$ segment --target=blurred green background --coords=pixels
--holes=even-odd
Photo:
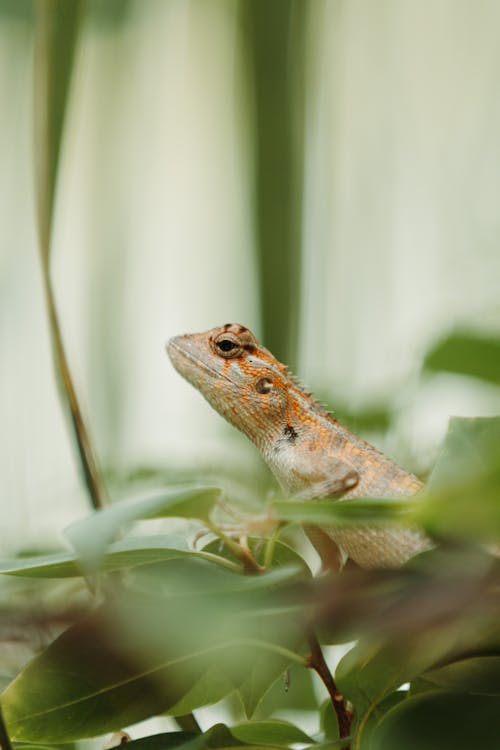
[[[440,0],[436,2],[336,0],[89,0],[83,2],[62,142],[52,242],[52,275],[68,359],[99,459],[113,487],[135,473],[222,471],[233,477],[251,476],[261,465],[254,449],[232,429],[172,370],[163,350],[167,337],[232,321],[245,323],[345,421],[406,466],[425,475],[432,464],[450,414],[488,415],[500,412],[500,210],[500,50],[497,37],[500,7],[493,1]],[[1,555],[34,544],[53,544],[64,525],[87,512],[88,504],[55,384],[36,235],[34,177],[35,4],[27,0],[0,0],[0,285]]]

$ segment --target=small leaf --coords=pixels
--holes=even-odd
[[[112,544],[108,548],[101,561],[100,569],[107,573],[126,568],[131,568],[185,557],[190,558],[208,559],[225,567],[236,568],[229,565],[225,559],[214,554],[188,549],[184,539],[170,535],[158,535],[156,536],[130,537]],[[66,552],[61,552],[48,555],[44,555],[0,561],[0,573],[18,576],[40,578],[61,578],[82,576],[86,572],[81,569],[80,560],[76,555]]]
[[[271,505],[271,509],[280,520],[299,523],[308,523],[322,525],[368,523],[372,524],[381,523],[385,525],[389,522],[395,523],[408,522],[415,509],[415,504],[411,499],[403,498],[354,498],[344,502],[337,499],[325,500],[299,501],[276,501]]]
[[[294,743],[305,743],[312,744],[314,741],[298,727],[286,721],[272,720],[250,722],[244,723],[231,727],[231,732],[233,736],[242,741],[249,744],[263,744],[268,743],[280,746],[288,746]]]
[[[337,667],[335,674],[336,683],[341,693],[354,704],[356,719],[352,750],[356,750],[367,747],[366,741],[373,729],[374,722],[378,722],[388,708],[384,701],[398,700],[405,695],[398,692],[399,687],[435,664],[451,645],[446,639],[425,638],[425,633],[422,640],[380,643],[361,641],[342,658]]]
[[[386,714],[372,733],[370,746],[371,750],[442,750],[450,748],[454,750],[470,750],[475,747],[484,750],[497,750],[500,733],[500,715],[498,698],[494,697],[436,691],[422,693],[404,700]]]
[[[170,750],[190,747],[194,740],[193,749],[198,747],[201,749],[207,746],[202,744],[197,745],[196,742],[199,741],[200,735],[188,732],[180,731],[175,732],[161,733],[133,740],[125,743],[127,748],[131,750]]]
[[[312,671],[300,665],[292,664],[288,669],[288,674],[285,681],[285,673],[280,674],[270,685],[265,685],[263,690],[257,678],[259,665],[255,664],[255,670],[243,684],[237,689],[244,702],[247,716],[255,715],[256,718],[263,719],[274,716],[283,711],[318,711],[318,701]]]
[[[339,739],[339,733],[338,722],[336,714],[330,699],[326,699],[320,707],[320,726],[326,740],[335,740]]]
[[[448,372],[471,376],[496,384],[500,384],[500,338],[475,334],[469,332],[457,331],[452,333],[441,341],[426,355],[423,366],[425,370],[436,372]]]
[[[450,691],[465,692],[472,694],[494,696],[500,696],[500,656],[477,656],[457,661],[425,673],[423,678],[434,686]]]
[[[500,417],[452,417],[449,422],[448,430],[428,483],[431,489],[439,489],[456,483],[466,477],[476,477],[487,473],[495,466],[500,466]]]
[[[90,516],[67,527],[64,533],[86,566],[95,570],[107,546],[114,538],[123,526],[137,520],[168,517],[177,517],[192,518],[205,521],[221,493],[218,488],[198,486],[183,487],[167,490],[159,496],[145,499],[132,499],[118,502],[95,513]]]
[[[241,699],[247,717],[252,717],[260,703],[270,688],[284,675],[285,671],[290,666],[290,661],[280,655],[260,652],[256,654],[249,667],[248,674],[246,678],[238,688],[238,693]],[[292,645],[298,648],[301,638],[297,637],[296,641]],[[285,692],[284,684],[283,686],[283,692]]]
[[[439,536],[453,536],[464,539],[474,539],[486,542],[500,541],[500,417],[489,418],[456,418],[452,419],[438,460],[430,478],[428,489],[418,507],[419,520],[430,532]]]

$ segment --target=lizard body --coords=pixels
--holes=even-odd
[[[257,446],[285,493],[296,498],[305,499],[337,496],[346,499],[363,496],[397,497],[415,495],[423,486],[418,479],[335,420],[297,381],[279,361],[241,324],[228,324],[200,333],[173,337],[167,344],[168,355],[177,371],[197,388],[212,406],[232,424],[245,433]],[[414,555],[431,546],[431,541],[416,529],[401,526],[373,527],[342,525],[326,529],[328,536],[353,560],[362,567],[397,567]],[[314,529],[310,535],[318,550],[322,543]]]

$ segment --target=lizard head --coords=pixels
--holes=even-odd
[[[201,333],[181,335],[170,339],[167,344],[167,353],[176,370],[203,394],[211,405],[223,416],[257,443],[261,441],[262,435],[268,434],[271,426],[279,424],[287,408],[289,379],[287,371],[244,325],[237,324],[228,324]]]

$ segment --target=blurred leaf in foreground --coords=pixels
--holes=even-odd
[[[287,590],[303,573],[297,568],[283,567],[258,576],[237,575],[207,560],[181,559],[138,568],[128,573],[123,587],[114,588],[107,603],[85,620],[69,628],[23,670],[1,695],[8,726],[14,739],[35,742],[62,742],[101,734],[160,713],[184,714],[199,706],[218,701],[244,681],[254,660],[262,652],[269,658],[276,656],[281,662],[281,672],[292,661],[304,664],[304,657],[288,648],[300,639],[297,618],[299,606],[291,601]]]
[[[468,693],[450,693],[437,691],[417,695],[404,700],[387,713],[373,733],[370,746],[371,750],[449,750],[470,750],[475,747],[484,750],[497,750],[500,736],[500,702],[498,697],[472,695]]]
[[[500,542],[500,417],[482,418],[457,418],[450,419],[450,426],[424,496],[424,502],[418,506],[418,515],[421,522],[433,533],[444,537],[457,536],[464,539],[476,539],[485,542]]]
[[[464,331],[455,331],[439,342],[426,356],[423,364],[424,370],[435,372],[448,372],[472,376],[488,382],[500,385],[500,337],[486,336]]]

